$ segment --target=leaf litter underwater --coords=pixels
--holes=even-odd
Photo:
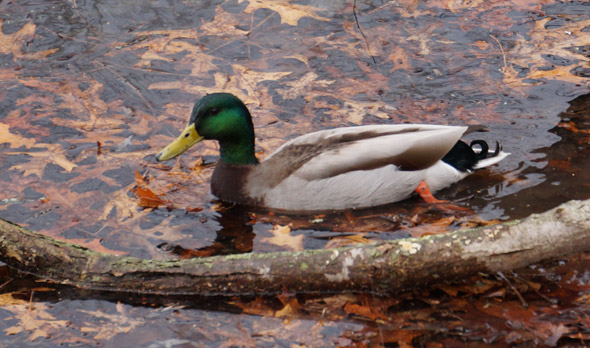
[[[37,231],[100,251],[149,258],[193,257],[235,253],[323,248],[436,233],[524,217],[572,199],[588,199],[588,149],[590,126],[587,64],[588,48],[583,39],[588,30],[588,6],[583,2],[530,4],[502,1],[476,8],[459,1],[386,5],[357,2],[358,27],[350,6],[317,2],[317,7],[292,3],[220,2],[205,8],[186,1],[140,3],[130,2],[4,1],[0,3],[0,173],[0,217]],[[588,340],[589,315],[588,306],[588,255],[578,255],[503,275],[483,275],[455,284],[445,284],[388,297],[358,294],[314,296],[297,294],[234,298],[152,298],[80,291],[15,276],[3,267],[1,345],[20,346],[27,340],[37,345],[180,346],[202,341],[206,346],[360,346],[459,345],[555,345]],[[349,125],[410,122],[489,125],[490,131],[482,136],[491,143],[497,138],[512,155],[499,165],[476,173],[436,195],[473,211],[447,213],[416,198],[382,207],[336,214],[289,215],[226,205],[211,200],[208,184],[218,150],[213,143],[202,144],[172,165],[157,164],[152,156],[182,129],[194,100],[205,93],[219,90],[240,93],[251,108],[257,130],[257,154],[263,158],[287,139],[318,129]],[[522,293],[527,306],[516,295]]]

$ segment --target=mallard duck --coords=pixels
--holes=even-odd
[[[174,158],[204,139],[217,140],[220,146],[220,158],[212,175],[211,184],[212,193],[221,200],[241,204],[287,211],[311,211],[342,210],[372,207],[407,199],[419,185],[425,183],[433,193],[462,179],[475,170],[495,164],[508,155],[497,145],[495,151],[490,151],[486,142],[477,140],[468,145],[459,139],[462,135],[471,131],[468,127],[454,126],[409,124],[393,125],[370,125],[323,130],[304,135],[286,142],[260,163],[255,154],[255,136],[251,115],[244,103],[234,95],[226,93],[213,93],[205,96],[196,102],[186,128],[177,139],[155,156],[158,162]]]

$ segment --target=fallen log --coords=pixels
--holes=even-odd
[[[532,215],[526,219],[480,228],[461,230],[452,233],[339,248],[293,252],[255,253],[169,261],[149,260],[101,253],[39,234],[0,219],[0,259],[13,269],[44,279],[85,289],[140,293],[145,294],[210,295],[261,294],[289,291],[310,293],[315,292],[363,291],[377,293],[389,293],[444,280],[463,278],[478,272],[490,273],[519,268],[547,259],[590,250],[590,200],[568,202],[544,213]]]

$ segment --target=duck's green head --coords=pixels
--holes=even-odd
[[[217,140],[220,144],[221,160],[227,163],[238,164],[252,164],[257,162],[254,152],[254,131],[251,116],[247,108],[239,98],[229,93],[216,93],[207,95],[196,102],[187,126],[177,139],[155,156],[158,161],[168,160],[176,157],[203,139]]]

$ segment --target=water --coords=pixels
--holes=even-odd
[[[364,233],[372,240],[441,232],[525,216],[551,208],[567,200],[586,198],[586,80],[579,74],[586,52],[571,32],[584,25],[583,5],[541,7],[546,14],[568,12],[571,22],[547,22],[537,5],[527,11],[499,5],[486,9],[450,9],[357,4],[359,24],[370,43],[363,38],[349,7],[329,8],[296,5],[291,12],[234,2],[197,6],[181,1],[164,8],[157,2],[78,2],[2,2],[2,40],[12,48],[1,51],[0,133],[2,137],[0,180],[5,188],[0,197],[0,216],[37,231],[81,243],[98,240],[107,248],[146,258],[168,258],[172,250],[205,250],[209,253],[285,250],[267,241],[276,225],[291,225],[292,234],[304,236],[304,248],[322,248]],[[257,155],[262,159],[286,140],[317,129],[359,124],[380,124],[404,122],[487,125],[490,132],[471,136],[500,142],[511,155],[497,166],[481,171],[437,195],[472,209],[472,213],[446,211],[422,203],[418,198],[378,208],[345,213],[298,216],[224,205],[209,195],[209,181],[218,153],[217,144],[204,141],[174,163],[158,164],[153,156],[180,132],[189,116],[192,102],[204,93],[223,90],[235,93],[245,100],[253,115],[257,134]],[[134,190],[138,183],[170,203],[168,208],[143,209]],[[545,23],[547,38],[563,37],[568,46],[559,54],[547,54],[534,23]],[[524,43],[516,39],[529,35],[530,68],[504,64],[523,60]],[[539,71],[552,71],[565,66],[574,73],[555,79],[539,79]],[[498,15],[511,24],[511,32],[481,19]],[[468,17],[477,21],[466,25]],[[135,13],[130,21],[125,14]]]
[[[305,249],[337,246],[360,241],[383,240],[434,233],[518,218],[546,210],[568,200],[590,198],[588,160],[590,94],[587,70],[588,47],[583,40],[588,27],[588,6],[581,2],[562,4],[549,1],[519,6],[503,0],[476,8],[457,2],[358,2],[356,12],[366,40],[360,32],[349,5],[318,2],[283,4],[207,1],[0,1],[0,217],[48,235],[66,238],[79,245],[98,241],[105,248],[144,258],[192,257],[219,254],[289,250],[297,247],[272,243],[273,231],[279,226],[287,226]],[[498,140],[511,155],[499,165],[480,171],[436,196],[472,208],[472,212],[442,211],[415,198],[378,208],[334,214],[289,215],[244,207],[230,207],[211,198],[208,185],[218,151],[216,144],[204,142],[173,163],[158,164],[153,156],[184,128],[193,102],[206,92],[227,91],[240,95],[254,115],[258,157],[264,158],[287,139],[315,130],[348,125],[402,123],[485,124],[490,132],[476,135],[491,143]],[[174,317],[174,330],[166,332],[173,340],[186,324],[181,315],[193,318],[203,315],[199,312],[175,313],[128,307],[135,317],[153,316],[153,323],[129,322],[130,327],[156,326],[162,318]],[[107,306],[100,313],[124,312],[109,301],[65,301],[52,297],[56,305],[49,311],[60,318],[73,307],[82,312],[93,306]],[[138,182],[172,203],[173,208],[143,209],[134,190]],[[341,333],[362,330],[363,325],[348,322],[325,329]],[[226,317],[231,328],[253,319]],[[24,281],[10,289],[29,289],[34,286]],[[303,327],[314,324],[303,319],[296,322]]]

